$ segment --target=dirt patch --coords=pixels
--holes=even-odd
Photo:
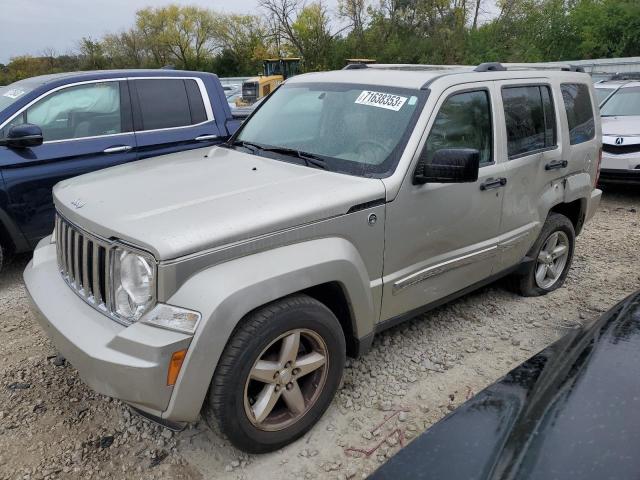
[[[571,329],[593,319],[640,286],[638,246],[640,242],[640,190],[606,192],[598,214],[578,239],[574,261],[565,286],[547,297],[521,298],[495,284],[377,336],[372,351],[362,359],[348,361],[344,384],[326,415],[310,433],[295,443],[275,453],[253,457],[237,451],[200,421],[176,435],[132,414],[122,403],[94,393],[81,383],[73,367],[56,361],[53,347],[31,317],[21,274],[29,258],[19,257],[0,276],[0,448],[0,479],[47,478],[161,478],[184,479],[217,478],[363,478],[410,440],[474,394]]]

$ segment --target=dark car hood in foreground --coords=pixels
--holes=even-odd
[[[412,479],[416,478],[458,480],[512,479],[569,480],[639,479],[640,472],[640,293],[636,293],[612,309],[592,325],[572,332],[521,365],[494,384],[484,390],[425,432],[372,475],[374,479]]]

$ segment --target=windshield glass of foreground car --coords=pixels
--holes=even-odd
[[[286,85],[274,92],[264,104],[242,128],[235,141],[266,147],[274,147],[290,149],[321,158],[327,170],[363,176],[382,177],[390,175],[395,167],[412,131],[427,94],[426,91],[402,89],[380,86],[369,86],[350,84],[309,83]],[[274,158],[286,158],[276,154]],[[300,162],[299,158],[291,161]]]
[[[626,87],[619,90],[607,100],[607,101],[602,107],[601,112],[601,116],[607,117],[610,116],[640,116],[640,87]]]

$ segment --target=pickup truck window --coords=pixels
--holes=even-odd
[[[141,114],[142,128],[137,130],[153,130],[180,127],[192,125],[206,121],[206,114],[203,101],[196,80],[170,79],[141,79],[135,81]]]
[[[492,164],[492,145],[493,141],[490,102],[488,92],[483,90],[455,94],[449,97],[441,107],[429,134],[423,153],[428,162],[436,150],[451,148],[468,148],[477,149],[480,153],[480,166]]]
[[[521,156],[552,147],[556,145],[556,124],[549,86],[539,85],[541,86],[528,86],[506,87],[502,89],[502,93],[508,142],[508,153],[509,157]]]
[[[56,141],[122,133],[120,94],[119,82],[100,82],[84,84],[65,88],[50,94],[35,103],[23,113],[10,122],[10,126],[25,123],[31,123],[40,127],[43,133],[44,141]]]
[[[402,151],[412,131],[426,96],[426,91],[402,89],[392,87],[349,84],[304,83],[283,86],[272,94],[269,98],[241,128],[235,141],[304,152],[323,158],[326,170],[363,176],[386,176],[393,172]],[[300,159],[271,152],[267,153],[262,149],[260,154],[267,155],[280,159],[300,162]]]

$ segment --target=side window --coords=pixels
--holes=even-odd
[[[514,157],[556,146],[556,122],[550,88],[542,85],[538,86],[506,87],[502,89],[502,95],[506,124],[508,157]]]
[[[69,87],[51,94],[29,107],[26,111],[11,122],[7,127],[22,123],[29,123],[37,125],[42,129],[44,141],[54,141],[123,133],[123,128],[121,115],[120,88],[118,82],[99,82]]]
[[[198,83],[192,79],[186,79],[185,84],[189,100],[189,105],[191,113],[191,119],[193,125],[207,121],[207,116],[203,99]]]
[[[595,126],[589,89],[586,84],[561,84],[561,90],[567,116],[570,136],[570,144],[577,144],[591,140],[595,137]]]
[[[135,80],[140,108],[142,128],[138,130],[152,130],[187,126],[206,121],[206,115],[203,102],[197,84],[194,80],[173,79],[143,79]]]
[[[471,148],[480,151],[480,166],[492,164],[492,128],[490,102],[488,91],[480,90],[455,94],[448,98],[439,110],[426,142],[422,155],[425,155],[428,163],[435,152],[440,149],[457,148]]]

